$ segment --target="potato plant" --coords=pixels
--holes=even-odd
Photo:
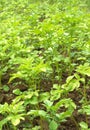
[[[17,0],[4,0],[0,2],[0,96],[1,94],[0,103],[0,130],[65,130],[69,129],[72,130],[90,130],[90,98],[89,94],[90,90],[90,31],[90,16],[89,1],[75,0],[74,1],[68,0],[48,0],[44,1],[38,0],[37,1],[33,0]],[[69,126],[66,124],[72,124]]]

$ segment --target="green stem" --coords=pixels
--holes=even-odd
[[[1,83],[2,77],[2,72],[0,72],[0,90],[2,87],[2,81]]]
[[[58,66],[59,63],[57,61],[56,66],[56,67],[58,78],[58,82],[60,86],[61,83],[61,74],[59,68],[59,64]]]
[[[77,122],[73,116],[71,116],[71,118],[77,128],[77,130],[79,130],[79,126]]]
[[[68,53],[69,59],[69,76],[70,76],[72,72],[72,68],[71,64],[72,66],[71,59],[71,46],[69,45]]]
[[[86,83],[84,81],[84,87],[83,92],[83,96],[85,100],[84,106],[85,104],[86,106],[88,102],[87,99],[86,87]],[[87,115],[85,113],[86,123],[88,123]],[[85,80],[85,77],[84,78]]]
[[[40,122],[41,130],[43,130],[43,128],[42,117],[40,117]],[[40,110],[40,108],[39,104],[38,104],[36,109],[39,110]]]

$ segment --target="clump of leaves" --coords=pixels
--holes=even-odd
[[[10,129],[18,129],[21,124],[22,126],[22,121],[25,123],[27,117],[29,121],[29,125],[24,124],[23,129],[29,129],[36,130],[43,129],[43,125],[42,122],[45,121],[47,125],[49,130],[57,130],[59,125],[67,120],[68,117],[71,118],[73,117],[73,113],[76,109],[77,112],[86,116],[86,120],[84,122],[80,122],[80,126],[82,130],[89,129],[87,119],[90,114],[89,110],[90,108],[90,103],[87,94],[87,86],[89,89],[90,65],[90,17],[90,13],[87,13],[88,9],[85,2],[80,0],[53,0],[39,1],[41,0],[33,1],[23,0],[13,1],[4,0],[0,2],[0,26],[1,24],[0,32],[0,93],[12,92],[16,96],[10,104],[6,103],[0,104],[0,113],[3,117],[0,123],[0,130],[6,124],[8,124]],[[79,101],[80,104],[78,112],[77,109],[78,107],[70,97],[68,97],[69,93],[73,93],[75,91],[84,97]],[[19,87],[19,81],[24,82],[24,84],[28,86],[26,90],[22,91]],[[35,127],[33,122],[37,117],[40,121]],[[48,92],[44,85],[45,83],[47,88],[49,86],[46,81],[47,80],[49,81],[50,87]],[[14,88],[14,84],[18,84],[18,88]]]

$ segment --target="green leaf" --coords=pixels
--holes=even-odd
[[[30,105],[31,104],[34,104],[32,105],[38,104],[38,98],[34,96],[29,100]]]
[[[46,112],[43,110],[38,110],[39,117],[40,116],[41,116],[45,118],[46,116]]]
[[[6,118],[0,121],[0,130],[2,130],[3,125],[7,123],[8,122],[8,118]]]
[[[50,96],[48,92],[43,92],[45,93],[41,93],[39,97],[39,101],[41,102],[49,99]]]
[[[17,89],[13,90],[13,93],[16,95],[21,95],[23,93],[19,90],[21,89]]]
[[[20,120],[24,120],[24,116],[23,118],[24,114],[19,114],[17,115],[10,115],[9,118],[14,126],[18,126],[16,125],[20,124]]]
[[[31,111],[27,113],[27,115],[31,115],[38,116],[46,118],[47,114],[44,110],[31,110]]]
[[[41,127],[40,126],[36,126],[31,129],[33,130],[40,130]],[[24,129],[27,130],[29,129]]]
[[[53,88],[56,89],[60,89],[60,86],[57,84],[53,84]]]
[[[47,107],[51,107],[53,104],[54,103],[48,100],[45,100],[44,102]]]
[[[20,123],[20,119],[15,119],[15,118],[11,120],[12,124],[15,126],[16,126]]]
[[[85,105],[87,106],[83,106],[82,109],[79,110],[79,112],[85,114],[90,115],[90,105]]]
[[[66,88],[64,88],[68,91],[73,91],[75,89],[79,88],[80,84],[80,82],[76,79],[72,79],[67,85],[66,83]]]
[[[53,120],[52,120],[49,125],[50,130],[57,130],[58,126],[57,122]]]
[[[66,81],[66,83],[68,83],[75,77],[73,76],[69,76]]]
[[[82,129],[87,130],[88,130],[88,126],[87,123],[86,123],[82,121],[82,122],[79,123]]]
[[[14,79],[19,78],[23,77],[22,76],[21,72],[18,71],[17,73],[12,75],[12,78],[11,76],[8,82],[9,83],[11,83]]]
[[[7,92],[11,89],[6,85],[4,85],[3,88],[4,91]]]
[[[90,65],[87,63],[86,63],[83,65],[78,66],[76,71],[80,73],[85,75],[90,76]]]

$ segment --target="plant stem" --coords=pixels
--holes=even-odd
[[[88,103],[87,98],[86,87],[86,83],[84,81],[84,85],[83,94],[85,101],[84,105],[87,105],[87,101]],[[86,123],[88,123],[87,119],[88,121],[87,116],[87,115],[85,113]],[[85,77],[84,78],[85,80]]]
[[[0,90],[2,87],[2,81],[1,83],[2,76],[2,72],[0,72]]]
[[[73,116],[72,114],[71,118],[77,128],[77,130],[79,130],[79,126],[77,122]]]

